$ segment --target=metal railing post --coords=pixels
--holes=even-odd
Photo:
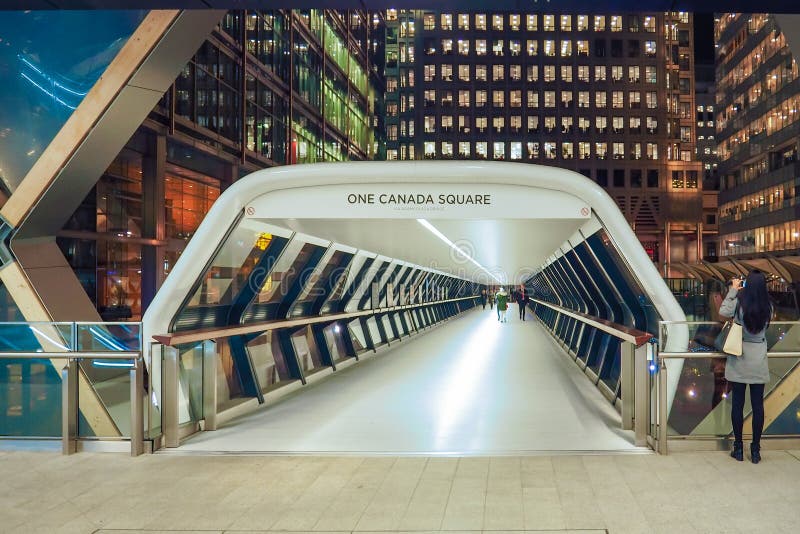
[[[143,380],[143,361],[141,357],[133,359],[133,365],[130,371],[130,415],[131,419],[130,424],[131,456],[140,456],[143,452],[143,439],[144,425],[143,408],[144,398],[143,391],[144,387]]]
[[[62,384],[62,454],[67,455],[74,454],[77,450],[77,423],[78,419],[77,415],[78,405],[77,385],[78,379],[78,367],[77,360],[72,358],[68,358],[64,367],[61,372]]]
[[[179,399],[179,351],[174,347],[164,345],[162,353],[163,357],[162,364],[162,425],[165,447],[172,448],[179,446],[179,436],[178,431],[179,413],[178,409]]]
[[[212,431],[217,429],[217,362],[216,343],[212,341],[208,341],[203,344],[203,405],[204,431]]]
[[[647,438],[650,422],[650,387],[647,356],[648,352],[648,345],[647,343],[635,349],[634,354],[634,420],[633,424],[634,434],[634,444],[637,446],[647,446]]]
[[[662,358],[659,365],[658,382],[658,415],[657,419],[658,429],[658,453],[664,455],[668,455],[668,450],[667,441],[668,437],[667,420],[667,372],[666,361]]]
[[[634,428],[635,387],[635,347],[633,343],[627,342],[620,343],[621,363],[620,383],[621,395],[621,421],[623,430],[630,430]]]

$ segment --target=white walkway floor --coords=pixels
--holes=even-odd
[[[632,433],[620,430],[620,417],[599,392],[531,317],[523,323],[509,312],[509,323],[497,323],[495,312],[488,309],[470,312],[416,338],[407,339],[388,352],[339,372],[282,400],[276,404],[232,422],[215,432],[205,432],[189,440],[177,451],[259,451],[422,454],[461,453],[497,454],[530,451],[596,451],[635,450]]]

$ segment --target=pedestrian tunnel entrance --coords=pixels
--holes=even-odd
[[[573,172],[550,167],[492,162],[368,162],[294,166],[256,172],[232,185],[213,206],[144,316],[143,329],[152,387],[149,413],[166,446],[191,450],[321,452],[488,453],[540,450],[633,450],[634,435],[624,432],[625,348],[625,332],[656,332],[658,320],[685,321],[684,315],[611,198],[591,181]],[[494,295],[499,291],[529,298],[522,306],[511,304],[507,324],[497,321]]]

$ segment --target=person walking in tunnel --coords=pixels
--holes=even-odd
[[[727,356],[725,377],[730,384],[733,394],[731,413],[734,441],[731,456],[738,461],[743,461],[743,416],[745,400],[745,390],[749,384],[752,413],[752,442],[750,447],[752,463],[757,464],[761,460],[760,449],[760,440],[764,424],[764,411],[763,398],[765,385],[770,379],[767,356],[767,343],[765,334],[773,312],[768,295],[765,276],[761,271],[752,270],[744,281],[738,278],[733,279],[729,290],[719,309],[719,314],[726,318],[732,318],[742,324],[742,356]]]
[[[494,308],[495,298],[495,293],[494,291],[491,287],[488,292],[488,297],[490,308],[490,310]]]
[[[509,295],[502,286],[496,295],[497,301],[498,321],[505,323],[507,320],[506,315],[508,307]]]
[[[519,318],[525,322],[526,308],[530,300],[530,298],[526,289],[523,284],[520,284],[519,290],[517,292],[517,302],[519,310]]]
[[[481,290],[481,295],[482,309],[486,310],[485,309],[485,307],[487,303],[487,292],[485,288]]]

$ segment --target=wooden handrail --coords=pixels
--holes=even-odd
[[[638,347],[645,343],[654,336],[649,333],[593,316],[572,310],[550,303],[537,299],[532,299],[532,301],[552,309],[612,335],[624,341],[632,343]]]

